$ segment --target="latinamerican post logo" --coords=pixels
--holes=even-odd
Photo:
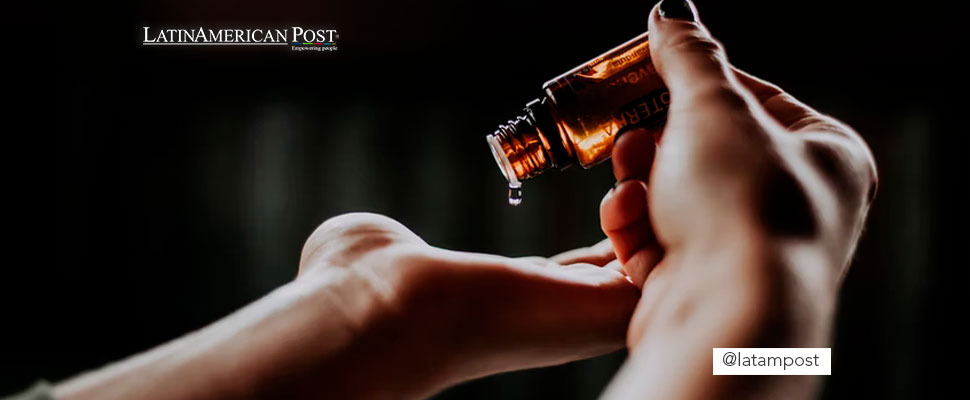
[[[338,51],[337,42],[339,35],[336,29],[322,29],[295,27],[281,29],[247,28],[243,29],[235,28],[227,28],[211,29],[203,27],[186,29],[180,28],[170,28],[154,29],[145,25],[143,29],[143,38],[142,45],[149,46],[289,46],[292,51]]]

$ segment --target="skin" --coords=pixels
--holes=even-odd
[[[809,377],[787,376],[747,377],[711,376],[712,347],[827,347],[838,288],[845,273],[875,189],[876,175],[873,159],[863,140],[845,124],[816,112],[774,86],[731,67],[722,48],[699,22],[662,19],[654,8],[650,15],[651,52],[655,65],[670,89],[672,101],[660,146],[644,131],[625,132],[616,142],[612,166],[619,184],[602,200],[601,222],[608,241],[550,258],[513,258],[451,251],[430,246],[400,223],[375,214],[347,214],[326,221],[309,237],[303,250],[298,278],[256,302],[203,329],[149,351],[56,385],[55,396],[66,399],[325,398],[420,398],[465,380],[504,371],[557,364],[606,353],[627,346],[631,355],[603,397],[675,399],[737,397],[810,397],[814,380]]]
[[[532,257],[520,259],[444,250],[430,246],[398,222],[376,214],[356,213],[335,217],[322,224],[305,243],[297,279],[217,323],[148,352],[56,386],[56,397],[66,399],[322,398],[422,398],[458,382],[503,371],[558,364],[622,349],[628,323],[639,298],[639,290],[616,267],[601,267],[614,258],[609,241],[550,258]]]
[[[642,131],[628,132],[617,139],[612,166],[619,184],[601,203],[601,222],[623,267],[643,292],[626,338],[632,355],[607,391],[605,398],[791,398],[812,396],[814,379],[806,376],[712,376],[711,349],[715,347],[828,347],[838,288],[847,268],[878,181],[873,157],[860,136],[846,125],[808,107],[776,87],[730,66],[723,48],[701,23],[661,18],[655,9],[650,14],[651,52],[656,68],[670,89],[672,102],[660,145],[655,147],[653,137]]]

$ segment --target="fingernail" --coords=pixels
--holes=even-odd
[[[685,0],[662,0],[659,6],[658,10],[660,17],[668,19],[676,19],[690,21],[695,21],[695,16],[689,2]]]
[[[613,187],[614,191],[616,189],[625,182],[626,182],[626,179],[618,181],[613,185]]]

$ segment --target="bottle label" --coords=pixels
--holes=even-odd
[[[618,129],[618,133],[627,127],[636,126],[642,126],[648,129],[654,129],[662,126],[665,120],[664,118],[670,103],[670,95],[668,90],[662,89],[650,93],[628,104],[621,107],[613,116],[614,124]]]
[[[578,162],[586,168],[610,158],[614,138],[624,130],[635,126],[645,128],[658,135],[662,128],[670,101],[670,94],[657,73],[649,55],[649,42],[644,34],[547,83],[545,87],[547,96],[552,100],[559,123],[563,141],[569,145]]]

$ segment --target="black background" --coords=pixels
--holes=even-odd
[[[67,29],[97,40],[76,41],[53,66],[59,69],[58,110],[47,118],[58,128],[40,132],[45,154],[36,161],[56,171],[30,179],[55,201],[22,239],[43,251],[14,250],[5,274],[13,296],[4,303],[0,393],[9,393],[42,378],[55,381],[151,347],[212,322],[293,278],[303,240],[323,219],[348,211],[378,211],[400,220],[434,246],[515,256],[548,255],[599,240],[598,201],[613,183],[610,166],[548,174],[526,183],[522,206],[508,207],[503,182],[483,138],[535,96],[544,81],[644,31],[651,2],[603,1],[580,5],[548,1],[439,2],[307,1],[204,1],[183,4],[150,1],[117,6],[75,5],[63,11]],[[967,334],[955,321],[965,320],[966,259],[956,252],[966,241],[966,169],[957,154],[967,127],[956,122],[964,111],[962,11],[938,4],[820,1],[698,1],[701,17],[738,67],[776,83],[804,101],[853,125],[870,143],[880,168],[881,186],[853,266],[843,288],[835,336],[833,375],[823,382],[822,398],[919,398],[940,396],[955,376],[947,363],[965,353],[956,340]],[[624,358],[621,353],[577,363],[486,378],[448,390],[439,398],[595,398]],[[141,47],[142,27],[331,27],[340,31],[336,53],[292,52],[286,47]]]

